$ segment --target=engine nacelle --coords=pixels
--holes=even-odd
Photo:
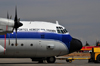
[[[14,20],[4,18],[0,18],[0,35],[3,35],[8,33],[12,33],[13,32],[14,24]]]

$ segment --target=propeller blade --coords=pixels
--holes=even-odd
[[[7,19],[9,19],[9,15],[7,11]]]
[[[23,25],[20,21],[20,19],[18,19],[17,14],[17,5],[15,8],[15,17],[14,21],[15,21],[14,27],[16,30],[17,32],[17,28],[18,28]]]
[[[15,8],[15,17],[14,21],[17,22],[17,5]]]
[[[17,46],[17,30],[16,32],[16,37],[15,42],[15,46]]]
[[[15,16],[14,20],[15,24],[14,22],[14,27],[16,34],[16,38],[15,43],[17,47],[17,30],[20,26],[24,25],[20,22],[20,17],[18,20],[17,13],[17,5],[15,8]]]

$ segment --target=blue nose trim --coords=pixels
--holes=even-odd
[[[70,48],[70,43],[72,39],[73,38],[69,35],[63,34],[62,37],[62,43],[63,41],[69,50]]]

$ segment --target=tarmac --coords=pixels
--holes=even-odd
[[[88,60],[84,59],[85,60],[73,60],[72,63],[66,62],[66,60],[59,60],[57,59],[55,63],[47,63],[45,60],[44,63],[39,63],[36,61],[32,62],[30,58],[0,58],[0,66],[100,66],[100,63],[88,63]]]

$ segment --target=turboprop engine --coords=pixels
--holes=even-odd
[[[18,20],[17,13],[17,7],[16,5],[15,12],[15,16],[14,20],[10,19],[9,18],[9,14],[7,12],[7,18],[0,18],[0,35],[3,35],[8,33],[12,33],[15,28],[16,35],[17,33],[17,29],[22,26],[24,25],[20,22],[20,17]]]
[[[3,35],[8,33],[12,33],[13,32],[14,24],[14,20],[4,18],[0,18],[0,35]]]

